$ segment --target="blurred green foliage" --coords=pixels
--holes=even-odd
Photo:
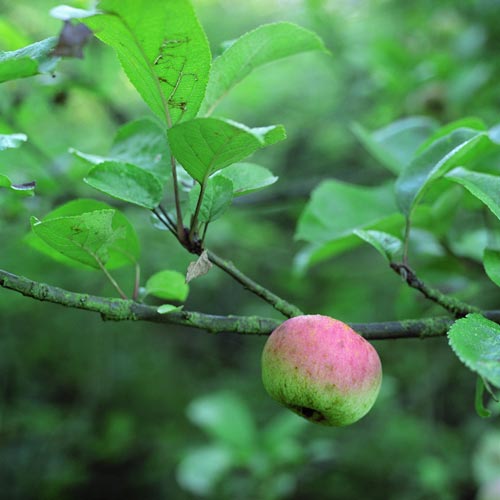
[[[444,340],[377,342],[384,368],[384,385],[375,409],[357,425],[343,429],[316,428],[279,408],[261,388],[259,358],[264,339],[219,335],[149,324],[115,324],[88,313],[38,303],[0,289],[0,496],[9,500],[214,498],[221,499],[450,499],[489,498],[500,477],[500,443],[494,420],[480,420],[474,412],[474,378],[456,359]],[[266,21],[292,20],[319,33],[332,55],[309,53],[285,60],[252,74],[221,106],[217,114],[249,124],[284,123],[289,139],[255,157],[281,179],[264,193],[236,201],[233,211],[213,224],[208,244],[271,289],[299,304],[305,311],[330,315],[346,321],[378,321],[438,314],[438,309],[401,284],[375,252],[366,246],[324,262],[300,276],[292,273],[293,259],[302,246],[291,242],[297,220],[311,191],[321,180],[334,178],[369,186],[389,178],[390,173],[367,153],[352,130],[353,122],[373,131],[408,115],[424,116],[443,123],[469,115],[480,116],[490,127],[498,123],[498,101],[500,14],[496,0],[398,2],[394,0],[308,0],[231,2],[227,0],[194,0],[215,55],[225,42]],[[17,150],[4,151],[0,157],[0,170],[18,184],[37,179],[37,197],[20,199],[4,189],[0,198],[0,267],[35,279],[79,291],[113,295],[114,291],[97,273],[75,268],[69,270],[20,243],[29,231],[29,216],[43,217],[58,205],[78,197],[97,197],[81,180],[88,170],[84,163],[67,152],[69,148],[107,154],[120,124],[150,114],[121,71],[113,52],[93,39],[82,60],[66,60],[51,74],[0,85],[0,133],[25,133],[30,140]],[[418,251],[417,267],[425,279],[460,297],[490,308],[499,302],[499,291],[487,280],[478,261],[477,248],[484,246],[478,222],[484,215],[480,209],[450,219],[452,235],[444,250],[426,232],[415,232],[413,244]],[[46,0],[9,2],[0,0],[0,50],[13,50],[58,33],[62,24],[47,15],[56,2]],[[217,270],[192,283],[186,307],[208,313],[278,315]],[[141,264],[145,278],[166,267],[184,272],[191,258],[164,233],[155,229],[145,211],[123,208],[139,234],[142,245]],[[476,200],[465,194],[450,198],[449,204],[480,207]],[[133,283],[131,269],[116,272],[120,282]]]

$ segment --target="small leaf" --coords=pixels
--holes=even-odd
[[[500,326],[481,315],[476,313],[468,315],[464,318],[457,321],[453,324],[448,333],[449,342],[454,352],[459,358],[468,368],[477,373],[497,387],[500,387]]]
[[[379,231],[369,230],[366,231],[357,229],[352,232],[371,245],[390,263],[395,261],[401,256],[403,247],[403,242],[398,238],[390,234]]]
[[[245,34],[229,46],[222,55],[214,60],[212,67],[204,101],[202,107],[201,114],[211,114],[218,103],[230,90],[255,69],[263,65],[298,53],[315,50],[326,51],[322,41],[317,35],[312,32],[294,24],[286,22],[282,22],[261,26]]]
[[[69,258],[91,267],[98,269],[108,261],[108,250],[115,240],[123,237],[123,230],[113,230],[112,223],[115,212],[114,210],[99,210],[75,216],[62,217],[41,221],[32,216],[31,222],[32,228],[36,235],[55,250]]]
[[[203,252],[196,261],[192,262],[189,264],[186,276],[186,284],[193,280],[208,273],[212,265],[208,257],[208,253],[204,250]]]
[[[233,195],[236,197],[252,193],[274,184],[278,179],[278,177],[273,175],[267,168],[251,163],[236,163],[215,174],[217,176],[222,176],[230,179],[233,184]]]
[[[20,133],[15,133],[13,134],[0,134],[0,151],[11,148],[17,148],[23,144],[27,139],[27,135]]]
[[[203,100],[211,62],[211,55],[208,41],[189,0],[164,0],[160,1],[138,0],[131,1],[113,0],[101,0],[99,4],[101,14],[81,19],[94,32],[96,36],[115,50],[126,74],[141,96],[154,113],[167,125],[195,117]]]
[[[136,263],[139,258],[140,252],[140,247],[137,235],[133,227],[124,215],[120,212],[115,210],[115,214],[112,220],[112,230],[120,233],[124,236],[113,241],[108,248],[108,259],[106,263],[106,268],[111,270]],[[98,210],[112,210],[112,207],[102,202],[90,199],[76,199],[58,207],[43,218],[42,222],[62,217],[81,215],[90,212]],[[25,237],[26,241],[31,247],[55,260],[67,265],[76,266],[83,266],[80,262],[66,257],[32,232]]]
[[[11,80],[33,76],[39,74],[53,71],[59,59],[52,56],[52,52],[57,42],[55,36],[14,51],[4,52],[0,52],[0,83]]]
[[[492,249],[485,249],[483,257],[483,264],[487,275],[496,285],[500,287],[500,251]]]
[[[94,188],[111,196],[145,208],[152,209],[158,206],[163,196],[163,187],[157,178],[152,174],[134,165],[107,161],[97,165],[90,170],[84,181]]]
[[[437,127],[437,122],[431,118],[418,116],[401,119],[385,127],[372,132],[367,131],[361,125],[356,123],[352,125],[352,130],[363,145],[381,164],[393,172],[399,175],[403,168],[411,159],[418,148],[424,141]]]
[[[486,133],[471,129],[459,128],[432,143],[429,147],[416,156],[402,172],[396,183],[396,195],[399,206],[404,214],[409,217],[413,209],[431,183],[440,178],[457,165],[467,161],[472,157],[476,157],[479,152],[491,144]]]
[[[220,217],[230,206],[233,198],[233,184],[231,180],[223,176],[216,176],[208,179],[201,206],[199,210],[198,222],[210,222]],[[198,184],[189,192],[189,200],[191,213],[195,212],[201,189]]]
[[[9,189],[13,191],[22,196],[33,196],[36,185],[35,181],[30,182],[21,184],[13,184],[10,179],[6,176],[0,173],[0,187],[4,187]]]
[[[157,312],[160,314],[169,314],[173,312],[178,312],[182,310],[184,306],[177,306],[170,304],[163,304],[157,308]]]
[[[483,380],[481,376],[478,376],[476,381],[475,398],[475,408],[478,415],[483,418],[487,418],[491,416],[491,411],[485,408],[483,399],[484,395],[485,385]]]
[[[259,149],[284,139],[286,135],[283,127],[279,125],[252,129],[232,121],[213,118],[198,118],[172,127],[168,132],[168,136],[171,150],[176,158],[190,175],[201,184],[209,176],[213,173],[232,164],[244,159]]]
[[[147,294],[166,300],[172,300],[182,302],[186,301],[189,291],[189,287],[186,282],[184,275],[176,271],[168,270],[163,270],[151,276],[148,280],[145,287]]]
[[[496,217],[500,219],[500,201],[499,197],[500,187],[500,176],[470,171],[461,167],[458,167],[447,173],[445,177],[465,187],[469,192],[484,203],[493,213]]]

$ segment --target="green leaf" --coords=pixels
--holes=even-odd
[[[233,195],[236,197],[248,194],[260,190],[273,184],[278,180],[278,177],[273,175],[267,168],[251,163],[237,163],[225,168],[222,172],[217,173],[216,176],[222,176],[230,179],[233,184]]]
[[[36,185],[35,181],[22,184],[13,184],[10,179],[6,176],[0,173],[0,187],[4,187],[9,189],[13,191],[17,194],[21,196],[33,196]]]
[[[134,165],[107,161],[97,165],[90,170],[84,181],[94,188],[111,196],[145,208],[152,209],[158,206],[163,196],[163,187],[159,180],[152,174]]]
[[[394,261],[401,257],[403,246],[403,242],[398,238],[390,234],[379,231],[368,230],[366,231],[357,229],[352,232],[368,243],[376,249],[389,263]]]
[[[238,39],[225,50],[222,55],[215,59],[211,70],[205,98],[200,113],[210,115],[220,101],[230,90],[255,69],[273,61],[306,51],[319,50],[326,51],[322,41],[315,33],[294,24],[286,22],[282,22],[261,26],[247,33]]]
[[[418,116],[401,119],[385,127],[372,132],[367,131],[361,125],[356,123],[352,125],[352,130],[363,145],[381,164],[398,175],[406,164],[407,165],[419,147],[424,141],[437,127],[437,122],[431,118]]]
[[[252,414],[244,401],[237,394],[227,391],[222,391],[201,397],[190,403],[187,410],[187,414],[190,420],[201,428],[214,439],[222,441],[239,452],[252,450],[256,439],[256,429],[254,420]]]
[[[448,333],[449,342],[454,352],[467,367],[497,387],[500,387],[500,326],[481,315],[473,313],[468,315],[464,318],[457,321],[453,324]]]
[[[485,249],[483,256],[483,264],[487,275],[496,285],[500,287],[500,251],[492,249]]]
[[[32,216],[31,221],[32,228],[36,235],[55,250],[67,257],[88,266],[98,269],[107,262],[109,255],[108,251],[115,240],[123,237],[123,231],[112,229],[112,220],[115,214],[115,210],[99,210],[75,216],[60,217],[41,221]]]
[[[402,172],[396,183],[396,193],[398,204],[405,215],[409,217],[414,207],[432,182],[440,178],[458,164],[466,162],[491,143],[486,132],[481,132],[471,129],[459,128],[432,143],[427,149],[418,154]]]
[[[166,133],[163,127],[155,120],[144,118],[126,124],[119,128],[108,156],[101,156],[84,153],[74,149],[70,149],[71,153],[93,165],[97,165],[107,161],[130,164],[141,168],[153,174],[164,184],[170,177],[170,158]]]
[[[120,211],[116,211],[112,221],[112,231],[121,233],[122,237],[113,241],[108,248],[108,259],[106,263],[106,268],[111,270],[128,265],[135,264],[139,258],[140,254],[140,247],[137,235],[133,227],[124,215]],[[102,202],[90,199],[77,199],[60,206],[45,216],[42,220],[43,222],[62,217],[75,216],[99,210],[110,210],[113,208]],[[31,247],[55,260],[65,264],[80,267],[82,264],[60,253],[33,232],[26,236],[26,241]]]
[[[179,124],[168,130],[168,136],[171,149],[174,155],[188,173],[201,184],[210,175],[215,172],[247,157],[259,149],[284,139],[286,135],[284,129],[281,125],[258,128],[249,128],[241,124],[232,121],[213,118],[200,118]]]
[[[458,167],[447,173],[445,177],[463,186],[473,195],[484,203],[493,213],[496,217],[500,219],[500,176],[470,171],[461,167]]]
[[[178,312],[182,310],[184,306],[177,306],[170,304],[163,304],[157,308],[157,312],[160,314],[169,314],[173,312]]]
[[[176,271],[167,270],[163,270],[151,276],[148,280],[145,287],[147,294],[166,300],[173,300],[183,302],[186,300],[189,292],[189,285],[186,283],[184,275]]]
[[[188,0],[165,0],[152,2],[147,0],[101,0],[99,7],[102,14],[82,19],[87,26],[94,31],[96,36],[115,50],[127,76],[148,105],[167,125],[196,116],[204,96],[211,62],[211,54],[207,39]]]
[[[52,37],[14,51],[0,52],[0,83],[11,80],[33,76],[39,74],[53,71],[59,59],[60,58],[51,56],[52,51],[57,43],[57,37]]]
[[[299,269],[303,269],[307,266],[331,257],[361,244],[360,238],[354,234],[354,230],[359,229],[365,230],[369,229],[392,233],[401,229],[404,221],[402,216],[398,214],[391,183],[376,187],[366,187],[349,184],[334,180],[329,180],[321,183],[313,192],[310,200],[300,216],[295,238],[306,241],[312,244],[297,256],[296,264]]]
[[[491,416],[491,411],[485,408],[483,398],[484,394],[485,386],[484,382],[481,376],[478,376],[476,381],[475,400],[475,406],[476,412],[479,416],[483,418],[487,418]]]
[[[199,222],[210,222],[220,217],[230,206],[233,198],[233,184],[231,180],[223,176],[215,176],[208,179],[198,217]],[[200,185],[196,184],[189,194],[190,211],[194,213],[197,205],[201,189]]]
[[[27,139],[27,135],[20,133],[16,133],[12,134],[0,134],[0,151],[2,151],[11,148],[17,148],[23,144]]]

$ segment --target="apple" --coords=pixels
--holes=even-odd
[[[351,424],[363,417],[372,407],[377,397],[382,381],[382,371],[380,359],[373,346],[343,322],[323,315],[303,315],[287,320],[272,332],[265,345],[262,356],[262,377],[264,386],[271,397],[301,416],[313,422],[333,426],[343,426]]]

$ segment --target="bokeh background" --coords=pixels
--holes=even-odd
[[[98,315],[34,301],[0,289],[0,497],[7,500],[218,499],[493,499],[500,499],[500,433],[497,418],[482,420],[474,411],[474,376],[456,360],[445,339],[376,342],[384,367],[384,384],[373,412],[352,427],[333,429],[308,424],[269,399],[261,385],[259,359],[265,338],[209,333],[164,325],[103,322]],[[408,115],[430,116],[443,123],[474,114],[492,126],[500,121],[500,4],[495,0],[401,2],[396,0],[193,0],[216,56],[224,43],[263,23],[287,19],[314,30],[323,38],[332,55],[310,53],[283,60],[251,75],[221,105],[217,114],[254,126],[284,123],[289,139],[256,155],[255,159],[281,177],[271,189],[237,201],[229,214],[212,225],[207,245],[268,287],[298,304],[303,310],[355,322],[424,317],[441,313],[404,286],[372,249],[362,247],[298,274],[293,260],[303,246],[293,238],[296,223],[312,189],[323,179],[333,178],[374,186],[391,175],[361,147],[351,128],[355,121],[372,131]],[[21,149],[1,154],[0,163],[19,182],[38,179],[37,197],[18,201],[2,191],[0,199],[0,266],[15,273],[77,291],[115,295],[99,273],[63,267],[23,244],[31,214],[40,217],[57,205],[78,197],[101,198],[81,181],[86,169],[68,154],[68,147],[104,155],[119,125],[150,113],[123,75],[112,51],[94,39],[86,49],[84,60],[66,60],[54,74],[0,85],[0,132],[24,132],[31,139]],[[461,238],[461,228],[477,222],[464,218],[454,231],[455,249],[444,254],[424,232],[413,242],[422,250],[416,266],[428,281],[465,299],[486,306],[498,305],[499,293],[487,281],[478,262],[476,235]],[[216,268],[193,283],[186,308],[211,313],[280,316]],[[9,2],[0,0],[0,50],[13,50],[59,32],[61,23],[47,14],[58,3],[46,0]],[[143,277],[167,267],[184,272],[192,257],[177,246],[170,235],[154,228],[147,212],[121,206],[141,236]],[[119,281],[132,287],[132,270],[117,271]]]

